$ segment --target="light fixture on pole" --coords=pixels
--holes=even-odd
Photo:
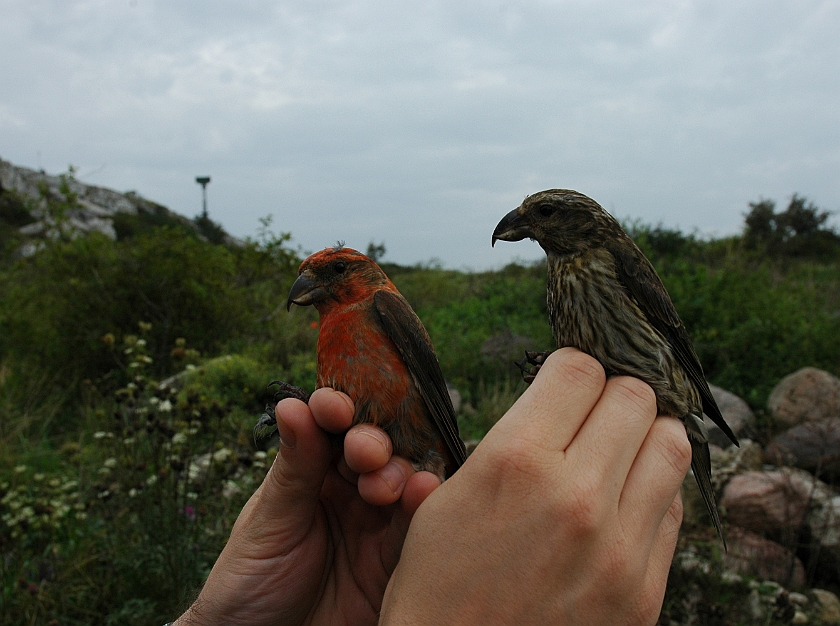
[[[202,218],[207,220],[207,201],[206,186],[211,180],[210,176],[205,176],[201,177],[196,177],[196,182],[202,186],[203,196],[203,205]]]

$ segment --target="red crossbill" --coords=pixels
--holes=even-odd
[[[446,384],[430,339],[421,322],[408,303],[378,265],[368,257],[352,249],[339,246],[325,249],[310,256],[300,265],[298,277],[289,292],[287,307],[312,305],[319,311],[320,319],[317,347],[317,387],[330,387],[347,394],[355,404],[354,424],[370,423],[382,429],[390,436],[395,454],[409,459],[417,469],[433,472],[442,479],[451,476],[465,461],[466,456]],[[283,384],[280,395],[292,395],[307,401],[308,395]],[[262,424],[274,422],[272,417],[261,419]]]

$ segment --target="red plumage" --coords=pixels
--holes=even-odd
[[[458,434],[457,424],[444,379],[427,332],[411,307],[377,264],[366,256],[352,249],[337,247],[323,250],[308,257],[299,267],[299,276],[289,294],[288,304],[314,305],[321,317],[317,349],[317,386],[334,388],[347,394],[355,403],[354,423],[372,423],[387,432],[392,440],[395,454],[406,457],[419,469],[431,471],[442,478],[450,476],[465,460],[464,446]]]

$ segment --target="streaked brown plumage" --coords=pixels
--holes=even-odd
[[[675,416],[684,422],[692,450],[692,469],[713,522],[722,539],[723,534],[711,483],[711,466],[704,413],[737,445],[737,440],[722,416],[711,393],[688,335],[655,269],[616,220],[591,198],[572,190],[552,189],[528,196],[522,205],[504,217],[493,232],[493,240],[518,241],[527,237],[537,241],[546,252],[548,261],[547,300],[550,323],[557,348],[573,346],[595,357],[609,375],[630,375],[645,381],[654,389],[660,413]]]

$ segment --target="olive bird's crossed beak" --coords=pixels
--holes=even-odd
[[[510,242],[517,241],[527,238],[534,239],[534,234],[532,229],[523,216],[519,213],[519,209],[514,209],[502,218],[496,227],[493,233],[491,245],[493,246],[497,240],[510,241]]]

